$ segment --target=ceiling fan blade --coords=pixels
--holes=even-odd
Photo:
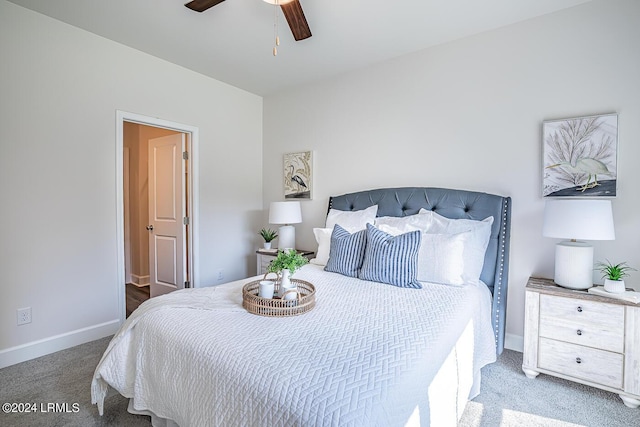
[[[224,1],[225,0],[194,0],[184,5],[192,10],[199,12],[203,12],[212,7]]]
[[[298,0],[294,0],[290,2],[280,5],[296,41],[299,41],[311,37],[312,35],[308,24],[301,6]]]

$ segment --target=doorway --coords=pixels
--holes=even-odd
[[[117,227],[118,243],[118,291],[121,317],[122,321],[145,299],[183,288],[197,286],[195,255],[197,251],[197,180],[197,128],[135,114],[117,111],[117,119],[118,219]]]

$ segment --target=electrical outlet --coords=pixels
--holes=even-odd
[[[217,272],[216,277],[218,281],[220,281],[224,280],[224,273],[223,269],[218,269]]]
[[[31,307],[25,307],[27,308],[23,308],[17,309],[17,326],[26,324],[31,323],[32,319]]]

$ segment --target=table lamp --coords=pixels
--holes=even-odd
[[[278,233],[278,250],[295,249],[295,227],[290,224],[302,223],[301,212],[301,206],[299,201],[290,201],[286,202],[271,202],[269,213],[269,224],[282,224]]]
[[[593,286],[593,248],[589,243],[580,240],[614,240],[615,236],[611,200],[557,199],[546,201],[543,225],[543,236],[547,237],[571,239],[560,242],[556,245],[554,282],[558,285],[566,288],[582,290],[587,289]]]

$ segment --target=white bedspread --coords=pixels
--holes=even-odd
[[[450,286],[424,284],[424,289],[403,289],[379,283],[363,281],[325,272],[319,266],[309,265],[296,273],[295,278],[306,280],[316,285],[316,307],[304,315],[286,318],[267,318],[247,313],[241,306],[241,288],[249,279],[211,288],[180,291],[147,301],[128,319],[113,339],[96,369],[92,386],[92,398],[101,412],[108,385],[132,400],[132,408],[174,421],[181,426],[403,426],[418,407],[423,426],[429,423],[428,386],[463,330],[471,321],[475,335],[474,371],[495,360],[495,346],[490,320],[490,293],[484,285]]]

